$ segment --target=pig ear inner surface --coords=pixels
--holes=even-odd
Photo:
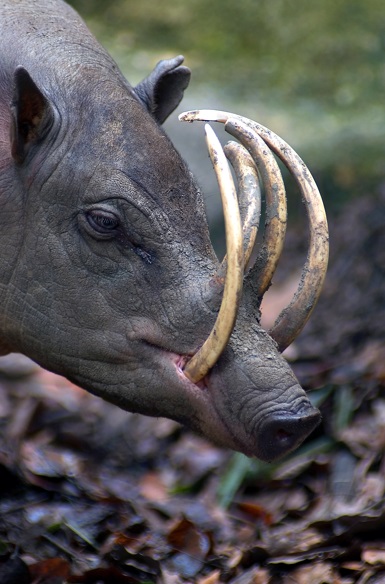
[[[184,91],[189,84],[191,73],[189,69],[182,65],[184,59],[182,55],[173,59],[160,61],[150,75],[135,87],[135,91],[139,99],[161,125],[166,119],[175,109],[179,104],[183,97]]]
[[[52,108],[46,97],[42,93],[24,67],[18,67],[15,72],[13,98],[11,105],[12,117],[11,139],[12,155],[16,162],[21,163],[24,161],[31,147],[43,139],[53,122],[54,117]]]

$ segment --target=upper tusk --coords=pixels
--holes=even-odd
[[[307,258],[303,268],[299,285],[290,304],[281,312],[269,333],[276,342],[281,352],[290,345],[305,325],[313,310],[319,298],[327,271],[329,251],[329,240],[327,220],[323,202],[317,186],[308,168],[295,151],[277,135],[262,127],[263,138],[271,149],[279,156],[294,178],[298,186],[304,201],[309,223],[309,246]]]
[[[299,285],[290,304],[280,313],[270,333],[277,343],[282,352],[297,336],[307,321],[319,297],[326,273],[328,261],[328,232],[327,221],[322,199],[314,180],[308,169],[300,157],[285,141],[268,129],[261,125],[246,118],[226,112],[213,110],[196,110],[181,114],[179,118],[183,121],[214,121],[225,123],[231,119],[245,124],[259,134],[270,149],[281,159],[293,176],[302,194],[308,216],[310,237],[308,255],[302,273]]]
[[[242,145],[235,142],[229,142],[224,148],[225,155],[230,162],[234,170],[238,184],[238,200],[243,229],[244,269],[248,266],[251,254],[254,248],[256,238],[258,230],[261,212],[261,190],[259,182],[259,178],[252,158],[248,152]]]
[[[187,363],[184,369],[184,373],[191,381],[195,383],[202,379],[215,364],[226,347],[235,324],[238,309],[241,296],[243,280],[243,242],[241,221],[236,192],[231,172],[223,150],[219,141],[211,127],[206,125],[206,138],[209,151],[219,185],[224,213],[227,253],[227,268],[222,303],[214,326],[208,338],[198,352]]]
[[[286,193],[281,173],[275,158],[260,136],[246,124],[230,117],[225,126],[226,131],[239,140],[249,151],[257,166],[261,181],[265,188],[266,206],[264,240],[250,275],[254,283],[257,295],[261,299],[264,293],[269,287],[283,249],[284,240],[286,232],[287,214]]]
[[[185,112],[181,113],[178,117],[179,120],[188,122],[199,121],[211,121],[215,122],[226,123],[229,118],[241,118],[241,117],[231,113],[218,110],[210,110],[202,109],[200,110],[192,110]],[[245,120],[247,118],[242,118]]]

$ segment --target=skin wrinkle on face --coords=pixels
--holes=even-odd
[[[177,282],[176,280],[171,280],[163,290],[163,287],[160,296],[159,294],[160,305],[165,315],[169,315],[167,319],[170,325],[170,315],[172,316],[174,312],[173,306],[186,306],[187,311],[189,304],[188,300],[191,295],[191,291],[192,287],[189,285],[186,286],[186,294],[182,301],[177,300],[172,302],[171,303],[167,297],[167,295]],[[112,182],[120,188],[122,186],[119,181],[115,181],[116,176],[114,172]],[[173,272],[180,277],[179,275],[186,272],[182,268],[177,269]],[[158,223],[159,221],[159,215],[157,218],[155,212],[151,212],[148,218],[156,217]],[[159,231],[165,228],[165,218],[162,222]],[[114,304],[114,299],[111,295],[109,302],[110,306]],[[95,196],[90,197],[86,195],[86,200],[89,201],[94,200]],[[88,190],[92,193],[94,190],[91,183]],[[142,205],[138,205],[141,212],[145,212]],[[165,242],[159,238],[163,248],[165,247]],[[178,251],[177,257],[179,262],[179,260],[182,254]],[[128,308],[124,305],[122,308],[122,313]],[[178,323],[173,327],[175,331],[178,329]],[[93,179],[98,183],[98,178],[94,176]],[[165,299],[163,299],[162,292],[164,289]],[[112,195],[111,188],[108,188],[109,193]],[[121,197],[118,199],[121,199],[123,203],[126,200]],[[124,189],[123,192],[127,193],[129,189]],[[130,206],[132,199],[132,195],[130,195]],[[111,203],[114,199],[111,195]],[[145,306],[144,307],[144,313],[146,313]],[[175,249],[175,240],[173,243]],[[197,312],[196,308],[193,312]],[[109,183],[107,181],[107,188]],[[205,262],[207,265],[207,258]],[[130,180],[128,184],[131,184]],[[168,256],[168,252],[165,256]]]
[[[282,410],[282,403],[278,396],[273,399],[269,396],[268,402],[261,401],[259,393],[255,391],[255,384],[251,383],[248,391],[246,386],[245,395],[242,395],[242,399],[232,399],[228,398],[227,405],[228,409],[233,413],[234,417],[238,417],[246,422],[250,411],[253,412],[253,417],[258,418],[259,422],[263,423],[264,418],[269,416],[272,412],[276,411],[278,412]],[[244,371],[239,371],[240,375],[244,374]],[[249,426],[249,424],[245,424],[245,428]]]
[[[106,300],[106,308],[107,310],[112,308],[113,306],[113,297],[110,297],[110,298]],[[127,307],[122,307],[122,314],[126,308]],[[166,311],[165,309],[165,314],[169,312],[167,310]],[[164,308],[164,304],[162,301],[162,305]],[[179,302],[176,304],[180,305],[181,303]],[[171,303],[171,308],[173,305],[173,303]],[[123,317],[123,314],[122,315]]]

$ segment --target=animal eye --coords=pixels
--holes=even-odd
[[[87,219],[90,226],[98,232],[102,234],[112,234],[116,231],[119,226],[119,220],[113,213],[102,210],[91,210],[87,215]]]
[[[95,208],[82,212],[79,217],[81,224],[88,234],[98,241],[109,241],[114,240],[117,245],[122,249],[130,250],[142,259],[146,264],[152,264],[154,258],[153,253],[145,250],[138,244],[137,238],[132,234],[128,233],[127,227],[117,214],[106,209],[100,208]]]

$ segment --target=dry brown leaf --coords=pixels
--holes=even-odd
[[[285,576],[282,584],[339,584],[341,581],[334,570],[332,565],[329,563],[317,563],[310,565],[302,566],[296,569]]]
[[[231,579],[229,584],[269,584],[271,581],[269,573],[267,570],[258,568],[252,568],[246,571],[238,577]]]
[[[216,570],[209,575],[199,579],[197,584],[219,584],[220,582],[220,578],[221,574],[219,570]]]
[[[241,511],[255,520],[260,520],[264,525],[269,526],[273,523],[273,519],[272,514],[268,511],[262,506],[256,503],[250,502],[244,501],[246,502],[241,502],[236,505]]]
[[[183,518],[172,528],[167,537],[169,543],[178,551],[185,551],[199,557],[206,557],[210,549],[210,539],[208,535],[199,530],[195,524],[186,518]]]
[[[61,558],[51,558],[53,559],[48,559],[29,566],[29,570],[33,581],[36,581],[42,584],[44,584],[49,578],[51,582],[54,578],[57,579],[66,580],[70,575],[70,567],[69,563],[65,560]]]
[[[379,549],[374,547],[365,549],[362,553],[362,560],[368,564],[373,565],[379,565],[377,564],[385,565],[385,549]]]
[[[186,578],[191,578],[195,577],[203,566],[211,547],[211,541],[209,536],[201,531],[188,519],[184,518],[175,525],[169,533],[167,538],[170,545],[172,545],[176,552],[171,558],[171,562],[175,570]]]
[[[304,522],[296,523],[288,523],[278,528],[266,533],[266,548],[270,556],[278,556],[300,554],[314,548],[318,545],[322,545],[324,538],[318,530],[311,528]]]
[[[162,569],[162,580],[158,583],[161,584],[185,584],[185,581],[181,579],[181,577],[173,572],[169,572],[168,570],[164,569]]]
[[[154,501],[161,502],[165,501],[169,498],[166,486],[164,484],[162,479],[162,475],[158,472],[149,472],[142,477],[139,482],[139,491],[143,497],[150,501]]]

